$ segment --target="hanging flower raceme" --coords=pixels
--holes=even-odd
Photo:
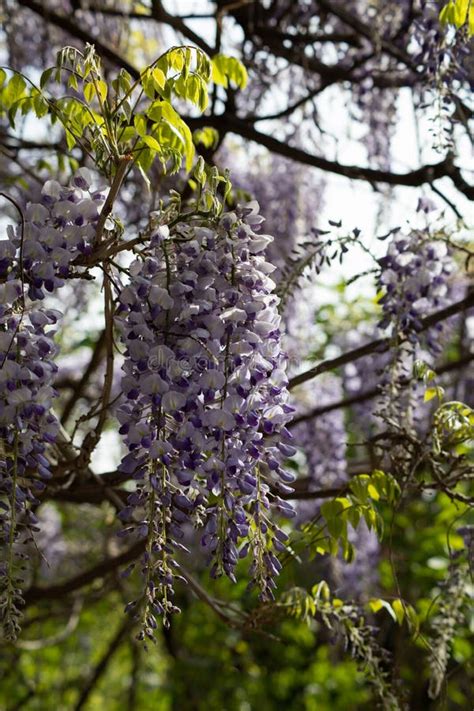
[[[81,168],[75,174],[66,188],[53,180],[47,181],[44,186],[40,203],[29,204],[26,209],[24,230],[8,228],[8,241],[0,255],[0,269],[4,269],[8,274],[7,278],[18,278],[21,271],[23,280],[27,288],[27,296],[32,300],[44,299],[45,295],[64,285],[64,280],[71,276],[74,265],[81,257],[91,253],[99,215],[105,199],[104,191],[93,189],[93,176],[87,168]]]
[[[176,221],[170,230],[165,224],[154,231],[149,247],[131,267],[131,282],[120,293],[119,325],[126,348],[122,388],[125,398],[117,413],[129,451],[121,467],[138,482],[120,518],[130,522],[128,529],[147,539],[144,561],[148,603],[143,614],[145,633],[150,635],[155,624],[152,611],[167,614],[175,610],[169,598],[176,564],[170,555],[183,537],[183,525],[190,521],[205,528],[201,543],[210,555],[213,576],[225,574],[234,580],[238,558],[252,554],[251,574],[263,597],[270,597],[280,565],[273,549],[280,550],[286,537],[273,521],[271,510],[292,516],[292,508],[277,494],[288,493],[293,476],[284,471],[281,461],[295,451],[287,442],[291,436],[285,426],[291,417],[285,372],[286,360],[280,346],[281,332],[273,281],[268,277],[275,267],[265,261],[264,252],[271,238],[258,232],[263,219],[255,202],[217,218],[198,218]]]
[[[27,205],[22,227],[7,229],[8,239],[0,241],[0,544],[2,555],[0,562],[0,616],[8,638],[14,638],[18,630],[19,602],[17,551],[12,551],[19,540],[23,540],[36,529],[36,519],[28,505],[36,503],[35,492],[42,491],[52,475],[46,449],[56,438],[60,426],[51,409],[55,393],[53,383],[57,368],[54,359],[58,350],[54,340],[56,327],[62,315],[59,311],[38,306],[37,302],[64,284],[64,279],[70,276],[72,261],[91,250],[97,222],[104,195],[91,189],[91,175],[87,169],[80,169],[74,176],[69,187],[64,188],[54,181],[48,181],[43,188],[41,203]]]
[[[54,326],[58,319],[58,311],[43,309],[32,309],[22,316],[15,308],[21,291],[21,283],[16,280],[0,285],[0,620],[7,638],[14,639],[19,631],[18,621],[21,605],[20,582],[20,566],[17,561],[18,552],[14,555],[13,547],[20,541],[24,542],[32,531],[38,530],[36,517],[28,507],[38,502],[35,494],[42,491],[52,475],[46,452],[47,445],[55,440],[58,429],[57,419],[51,413],[51,406],[55,393],[51,383],[57,370],[54,360],[57,348],[52,340]]]
[[[381,300],[383,308],[383,318],[380,324],[382,328],[390,327],[392,335],[401,335],[416,343],[419,339],[417,333],[421,326],[421,319],[436,310],[442,308],[449,302],[449,278],[455,267],[454,262],[444,242],[432,240],[429,234],[422,231],[413,230],[408,236],[395,236],[388,247],[387,255],[378,261],[382,269],[378,285],[386,291]],[[427,345],[431,350],[437,347],[435,335],[440,333],[435,329],[427,334]]]

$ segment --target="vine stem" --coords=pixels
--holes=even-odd
[[[8,541],[7,568],[7,604],[4,623],[8,626],[13,602],[13,552],[15,540],[16,526],[16,495],[18,475],[18,454],[19,434],[17,429],[15,433],[13,456],[14,454],[14,461],[12,483],[12,489],[10,501],[11,510],[10,521],[10,527]]]
[[[113,206],[123,182],[129,164],[133,161],[133,156],[125,155],[120,157],[116,173],[105,202],[100,214],[96,230],[96,243],[100,244],[105,226],[106,221],[112,210]]]

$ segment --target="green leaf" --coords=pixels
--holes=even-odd
[[[212,79],[215,83],[227,88],[229,80],[238,88],[244,89],[247,84],[248,78],[247,72],[244,66],[238,59],[221,54],[217,54],[211,59],[212,67]]]
[[[186,86],[186,98],[196,105],[199,105],[200,91],[201,86],[199,80],[197,76],[191,76],[187,79]]]
[[[205,184],[206,180],[205,167],[205,163],[203,158],[200,155],[194,167],[192,174],[196,181],[197,181],[198,186],[199,184],[202,188]]]
[[[347,515],[349,522],[353,528],[357,528],[358,525],[360,521],[361,516],[361,512],[359,507],[352,507],[347,513]]]
[[[370,476],[365,474],[361,474],[356,476],[351,480],[350,487],[351,492],[363,503],[367,502],[368,497],[368,493],[367,488],[370,481]]]
[[[370,497],[374,500],[376,501],[380,500],[380,496],[379,492],[374,484],[370,483],[369,483],[367,488],[367,492]]]
[[[10,109],[23,95],[26,88],[26,83],[22,76],[16,73],[14,73],[2,92],[2,105],[8,109]]]
[[[102,80],[99,80],[95,82],[95,84],[96,92],[100,98],[101,102],[103,103],[105,102],[107,97],[108,89],[106,82]]]
[[[408,604],[409,605],[405,605],[405,612],[408,626],[410,631],[413,635],[417,635],[419,631],[419,619],[417,614],[415,610],[412,606]]]
[[[374,598],[369,601],[368,605],[371,610],[376,613],[382,609],[385,609],[390,615],[395,622],[397,622],[397,616],[389,602],[380,598]]]
[[[68,87],[69,87],[77,91],[78,89],[78,83],[76,75],[72,73],[69,78],[68,83],[67,81]]]
[[[166,77],[164,72],[160,68],[156,67],[152,71],[152,76],[155,86],[159,91],[165,88],[166,82]]]
[[[157,153],[153,150],[147,147],[140,151],[139,155],[136,162],[137,166],[141,168],[140,172],[144,171],[145,175],[151,167],[156,157]]]
[[[454,13],[455,9],[452,1],[445,5],[442,9],[439,15],[439,20],[442,25],[451,24],[454,22]]]
[[[146,136],[147,126],[147,121],[145,117],[141,114],[136,114],[134,117],[134,124],[137,134],[142,137]]]
[[[83,93],[87,103],[90,104],[92,103],[94,96],[97,96],[102,103],[106,100],[108,88],[106,82],[99,80],[94,81],[96,82],[92,81],[85,84]]]
[[[402,625],[405,615],[405,607],[403,603],[400,599],[395,599],[392,603],[392,607],[399,625]]]
[[[174,69],[180,73],[183,69],[185,61],[183,53],[183,49],[178,47],[171,50],[167,53],[169,65]]]
[[[442,9],[439,14],[439,20],[442,25],[451,25],[459,29],[467,23],[469,36],[474,35],[474,3],[470,0],[450,0]]]
[[[454,10],[454,23],[457,28],[460,28],[466,21],[469,8],[470,0],[456,0]]]
[[[37,117],[40,118],[48,114],[49,110],[48,102],[46,100],[42,95],[38,93],[33,100],[34,109]]]
[[[154,101],[149,108],[145,112],[148,117],[153,121],[158,122],[161,120],[163,113],[163,106],[168,103],[164,101]]]
[[[219,60],[219,56],[212,59],[212,80],[215,84],[228,88],[228,81],[227,77],[226,72],[223,66],[223,62]]]
[[[314,585],[311,591],[311,594],[316,601],[322,599],[328,601],[330,598],[330,590],[329,586],[326,581],[323,580],[318,583]]]
[[[354,546],[347,540],[344,540],[342,550],[343,557],[346,563],[350,563],[354,561],[356,554]]]
[[[161,148],[160,144],[156,139],[149,135],[144,135],[142,138],[143,142],[150,148],[154,151],[159,153],[161,152]]]
[[[89,82],[84,85],[83,91],[84,97],[86,101],[88,104],[92,103],[93,98],[95,93],[94,86],[93,82]]]
[[[76,144],[76,140],[74,136],[71,132],[70,130],[66,130],[66,143],[69,150],[72,150]]]
[[[121,144],[127,143],[135,138],[136,138],[137,132],[135,128],[131,126],[127,126],[122,132],[121,134],[120,143]]]
[[[321,512],[325,519],[329,533],[334,538],[339,538],[344,532],[344,528],[347,527],[347,522],[344,521],[341,515],[345,507],[340,500],[335,499],[335,500],[324,502],[321,507]]]
[[[41,74],[40,81],[40,87],[42,90],[49,81],[52,75],[55,70],[55,67],[50,67],[52,68],[47,69]]]
[[[199,96],[199,107],[201,111],[201,112],[205,111],[209,103],[209,96],[206,85],[202,81]]]
[[[144,92],[147,97],[152,100],[155,98],[156,92],[155,87],[155,83],[150,68],[146,68],[140,75],[141,84]]]
[[[184,62],[183,75],[186,80],[189,75],[191,64],[192,56],[192,52],[190,47],[186,47],[185,51]]]
[[[438,388],[434,387],[430,387],[425,391],[424,398],[424,402],[428,402],[438,396]]]

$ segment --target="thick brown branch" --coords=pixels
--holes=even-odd
[[[300,423],[339,409],[347,408],[360,403],[365,402],[377,396],[380,391],[378,386],[377,386],[352,396],[341,399],[316,408],[293,419],[289,426],[290,430]],[[462,368],[474,360],[474,352],[467,355],[463,358],[446,364],[436,369],[437,376],[449,372]]]
[[[289,387],[291,389],[321,374],[335,369],[375,352],[385,350],[390,346],[391,342],[389,338],[381,338],[372,341],[364,345],[343,354],[333,359],[327,360],[320,363],[316,366],[296,376],[290,380]],[[466,310],[474,305],[474,292],[463,299],[422,319],[420,332],[424,331],[436,324],[462,311]]]
[[[65,31],[85,43],[93,44],[100,55],[108,60],[118,67],[124,68],[135,79],[139,79],[139,71],[124,58],[101,40],[82,28],[68,17],[57,13],[52,10],[48,9],[36,0],[18,0],[18,4],[29,9],[39,15],[47,22]]]
[[[98,579],[102,579],[121,566],[134,560],[141,554],[145,546],[145,541],[138,541],[127,550],[116,556],[106,558],[86,571],[75,576],[64,582],[46,587],[32,586],[24,593],[25,604],[30,605],[45,599],[49,601],[55,599],[59,599],[93,582]]]
[[[221,115],[212,117],[188,118],[187,122],[194,128],[205,126],[211,126],[220,131],[231,132],[244,138],[260,144],[272,152],[286,157],[301,163],[312,166],[324,171],[340,175],[351,179],[368,181],[373,184],[381,183],[411,187],[418,187],[446,176],[450,177],[456,187],[468,197],[474,200],[474,187],[469,185],[462,176],[459,168],[453,164],[452,158],[448,156],[439,163],[423,166],[415,170],[404,173],[396,173],[383,170],[343,164],[310,154],[303,150],[258,131],[246,121],[226,113]]]

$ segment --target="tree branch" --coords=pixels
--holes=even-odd
[[[381,338],[372,341],[364,345],[343,354],[335,358],[324,361],[312,368],[292,378],[289,383],[289,388],[291,389],[321,374],[335,369],[375,352],[385,350],[391,345],[391,339],[387,338]],[[422,319],[419,332],[425,331],[432,326],[462,311],[466,310],[474,305],[474,293],[471,293],[463,299],[453,304]]]
[[[100,39],[80,27],[69,17],[59,14],[54,11],[49,9],[36,0],[17,0],[19,5],[27,8],[43,18],[48,23],[54,25],[85,43],[94,44],[99,54],[117,66],[125,69],[135,79],[139,79],[140,71]]]
[[[145,541],[138,541],[127,550],[116,556],[106,558],[87,570],[75,576],[64,582],[46,587],[34,586],[30,587],[23,595],[26,605],[30,605],[43,600],[49,600],[59,599],[99,579],[105,578],[108,574],[114,571],[119,567],[136,559],[143,551],[145,547]]]
[[[380,391],[378,385],[372,388],[353,396],[341,399],[313,409],[310,411],[294,418],[288,426],[290,430],[300,423],[304,422],[333,411],[350,407],[355,404],[365,402],[377,396]],[[468,364],[474,360],[474,352],[460,359],[451,363],[447,363],[440,367],[436,371],[437,375],[441,375],[461,368]]]
[[[214,116],[194,118],[186,118],[187,123],[193,128],[199,128],[205,126],[211,126],[220,131],[230,132],[260,144],[272,152],[286,157],[298,162],[315,167],[326,172],[337,174],[351,179],[368,181],[373,184],[381,183],[411,187],[418,187],[426,183],[430,183],[443,177],[450,177],[456,187],[470,199],[474,199],[474,186],[470,186],[464,179],[459,168],[453,164],[452,156],[448,156],[439,163],[427,165],[405,173],[395,173],[383,170],[343,164],[310,154],[299,148],[294,147],[273,137],[259,131],[246,121],[230,114],[225,113],[218,116]]]

